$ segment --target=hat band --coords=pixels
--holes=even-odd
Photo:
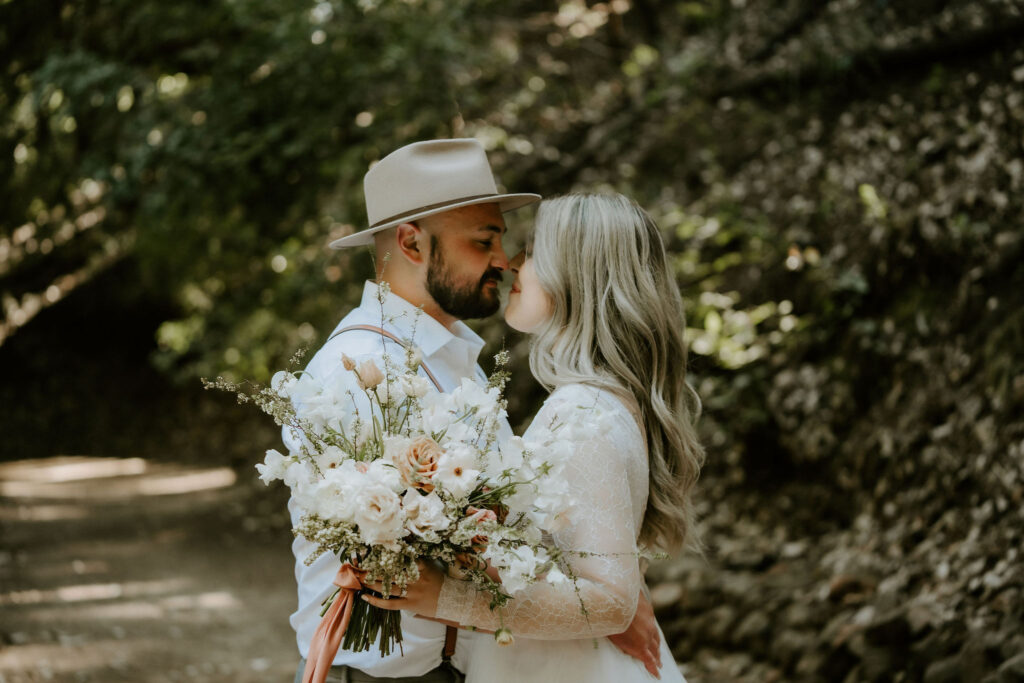
[[[434,204],[424,206],[394,215],[376,222],[369,227],[372,229],[382,225],[427,211],[431,211],[459,203],[487,197],[500,197],[496,194],[491,193],[487,194],[474,195],[448,200]]]

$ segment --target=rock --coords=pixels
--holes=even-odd
[[[865,635],[868,641],[874,645],[889,650],[904,650],[910,645],[912,629],[902,608],[877,616],[865,630]]]
[[[896,655],[893,650],[877,647],[866,647],[861,656],[861,676],[860,680],[876,682],[877,681],[887,681],[891,679],[891,673],[899,669]]]
[[[827,681],[842,681],[858,663],[858,658],[844,645],[833,648],[828,652],[817,673]]]
[[[725,604],[717,607],[710,611],[706,616],[705,620],[707,637],[711,642],[725,644],[733,643],[733,630],[737,615],[735,610],[731,605]]]
[[[795,670],[797,680],[817,680],[819,677],[819,673],[823,666],[826,657],[825,653],[818,650],[812,650],[804,654],[797,663]]]
[[[812,609],[809,605],[799,602],[794,602],[785,609],[782,614],[782,619],[785,625],[789,627],[801,627],[815,623],[820,617],[819,611]]]
[[[743,618],[736,630],[735,638],[741,644],[747,647],[757,650],[761,650],[766,640],[766,637],[770,631],[771,623],[767,615],[761,611],[753,611]]]
[[[912,637],[915,639],[919,638],[931,631],[934,626],[939,620],[937,609],[933,604],[919,601],[907,607],[906,613],[906,617]]]
[[[771,643],[774,659],[786,669],[789,669],[806,654],[813,651],[816,643],[816,634],[809,631],[802,630],[784,629]]]
[[[998,668],[996,680],[1000,683],[1024,683],[1024,652],[1023,652],[1007,660]]]
[[[934,662],[927,667],[924,674],[923,683],[958,683],[961,679],[961,664],[959,656],[953,656]]]
[[[1024,653],[1024,633],[1017,631],[1009,631],[1006,635],[1006,637],[1002,644],[1002,649],[1001,654],[1004,659],[1012,659],[1016,657],[1020,654]],[[1016,628],[1020,628],[1018,624]]]
[[[847,604],[857,601],[874,589],[873,582],[862,577],[854,575],[841,574],[832,578],[830,583],[828,596],[830,600]]]

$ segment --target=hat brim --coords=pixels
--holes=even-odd
[[[523,207],[541,200],[541,196],[533,193],[517,193],[479,197],[468,200],[460,201],[403,216],[383,224],[374,226],[330,242],[329,247],[333,249],[339,249],[370,245],[374,243],[373,235],[381,231],[426,217],[463,207],[482,204],[495,203],[499,205],[499,210],[503,213]]]

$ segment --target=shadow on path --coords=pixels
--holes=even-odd
[[[76,456],[0,463],[0,683],[39,681],[163,682],[168,681],[283,681],[294,675],[297,653],[287,618],[295,601],[288,530],[268,527],[246,511],[285,507],[279,492],[236,482],[235,472],[229,468],[174,465],[135,459]]]

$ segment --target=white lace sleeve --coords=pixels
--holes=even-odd
[[[488,594],[478,592],[469,582],[446,578],[438,602],[437,617],[492,631],[504,625],[518,637],[570,639],[606,636],[623,632],[633,619],[642,582],[636,551],[638,514],[635,504],[640,503],[640,515],[646,502],[646,455],[639,431],[626,409],[613,399],[619,407],[606,417],[613,422],[607,432],[577,444],[565,472],[576,505],[571,512],[568,527],[554,536],[554,541],[560,548],[595,553],[599,555],[583,558],[570,555],[570,564],[579,578],[575,586],[570,580],[554,586],[541,579],[520,593],[498,612],[490,610]],[[580,410],[579,401],[568,400],[561,389],[543,406],[534,421],[548,421],[567,410]],[[589,403],[593,406],[595,393],[589,393]],[[642,479],[638,474],[637,462],[642,464]]]

